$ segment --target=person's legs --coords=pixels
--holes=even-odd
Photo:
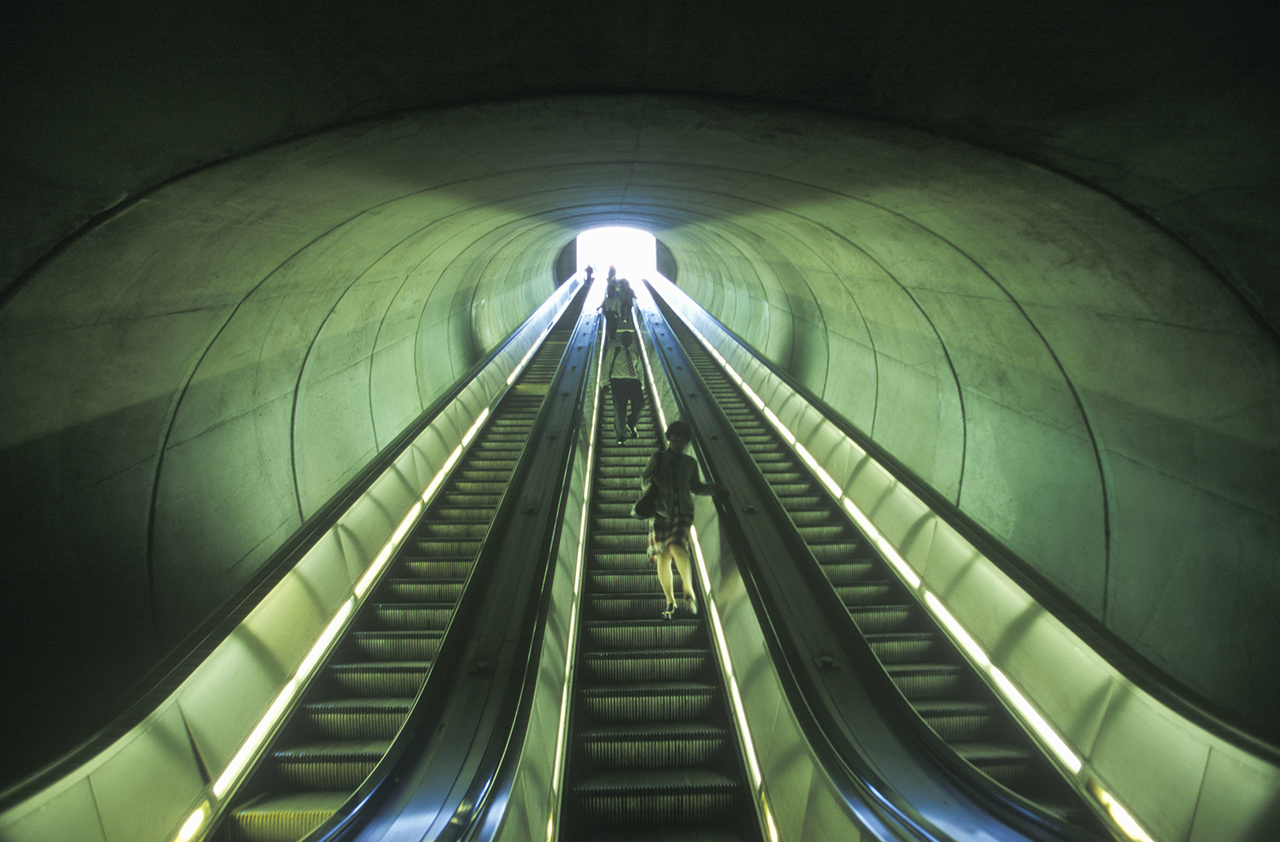
[[[613,406],[615,438],[620,442],[626,439],[628,435],[626,424],[626,390],[623,385],[624,379],[610,379]]]
[[[673,544],[668,549],[681,577],[682,589],[685,599],[685,608],[692,613],[697,613],[697,606],[690,569],[690,558],[688,552],[682,547]],[[672,597],[669,593],[668,602],[672,602]]]
[[[672,555],[672,547],[668,546],[659,554],[656,560],[658,578],[665,597],[667,606],[675,603],[673,588]]]
[[[644,400],[643,387],[639,380],[628,380],[625,391],[626,405],[625,421],[629,432],[637,424],[644,406]]]

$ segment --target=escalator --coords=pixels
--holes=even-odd
[[[336,815],[387,754],[428,681],[467,589],[477,578],[475,571],[511,478],[522,458],[574,327],[578,308],[572,307],[550,333],[517,380],[496,407],[418,521],[325,664],[319,670],[295,710],[224,817],[214,837],[222,842],[296,842]]]
[[[810,564],[822,573],[806,577],[843,605],[843,634],[863,639],[900,698],[938,740],[972,769],[1016,797],[1012,800],[1043,816],[1048,826],[1059,825],[1070,838],[1111,838],[1102,825],[941,630],[787,443],[677,316],[663,306],[669,326],[709,400],[719,410],[809,552],[792,558],[797,565]]]
[[[581,620],[571,699],[572,715],[559,838],[563,840],[663,839],[738,842],[762,838],[706,617],[680,609],[671,621],[660,618],[665,600],[646,552],[648,522],[629,517],[649,455],[662,444],[651,395],[637,429],[640,438],[618,443],[613,431],[612,395],[603,395],[596,435],[596,456],[581,601]],[[678,594],[683,587],[677,574],[674,587]],[[700,603],[704,596],[695,581]]]

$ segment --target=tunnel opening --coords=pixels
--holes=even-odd
[[[657,241],[652,234],[638,229],[614,226],[591,229],[580,233],[576,239],[577,271],[584,272],[590,266],[597,275],[607,275],[609,268],[616,269],[617,277],[638,280],[657,273]]]

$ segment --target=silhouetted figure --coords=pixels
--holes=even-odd
[[[614,426],[617,441],[621,444],[628,438],[639,437],[635,426],[644,407],[644,392],[641,379],[642,363],[638,356],[638,351],[633,342],[635,334],[631,331],[618,331],[617,338],[607,345],[604,354],[604,371],[608,377],[613,398]]]
[[[717,483],[705,483],[701,481],[698,464],[693,457],[682,452],[692,437],[692,428],[686,421],[677,420],[669,423],[666,433],[667,446],[652,455],[643,475],[644,483],[658,487],[657,513],[650,520],[648,555],[657,565],[657,574],[667,603],[661,615],[665,619],[671,619],[677,609],[673,589],[672,563],[676,564],[682,583],[684,609],[695,615],[698,610],[690,569],[690,530],[694,517],[693,494],[714,495],[719,498],[728,498],[729,491]]]

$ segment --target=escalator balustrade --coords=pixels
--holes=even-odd
[[[509,482],[523,452],[571,334],[572,322],[554,329],[488,419],[422,516],[292,715],[219,826],[216,838],[222,842],[296,842],[334,815],[365,780],[388,751],[427,680]]]
[[[1079,824],[1086,832],[1106,836],[1096,818],[908,590],[775,429],[681,321],[668,311],[668,322],[711,400],[718,406],[786,512],[848,614],[850,635],[862,635],[905,701],[953,752],[987,777],[1060,820]]]

